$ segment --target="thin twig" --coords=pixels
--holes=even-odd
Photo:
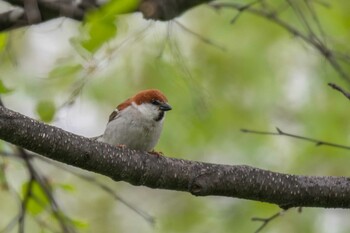
[[[57,220],[62,230],[62,232],[66,233],[75,232],[74,228],[73,228],[66,223],[68,223],[64,217],[63,217],[59,207],[52,193],[51,187],[50,186],[45,178],[40,174],[39,174],[38,170],[34,168],[33,164],[30,162],[31,157],[23,148],[17,147],[19,154],[23,159],[27,167],[30,174],[40,186],[43,191],[48,199],[50,204],[51,208],[53,214]]]
[[[242,7],[236,10],[239,12],[231,19],[230,24],[234,24],[240,17],[242,13],[243,12],[247,9],[260,2],[264,2],[261,0],[258,0],[251,2],[244,5],[242,5]]]
[[[59,168],[68,172],[80,178],[97,186],[110,195],[115,199],[119,201],[139,215],[147,221],[150,225],[154,226],[155,222],[155,221],[154,217],[130,203],[123,198],[119,195],[112,189],[106,185],[98,181],[95,177],[84,174],[76,170],[59,163],[36,154],[30,154],[34,157],[40,160]]]
[[[168,23],[168,33],[167,37],[170,50],[170,52],[175,62],[180,69],[183,74],[183,79],[189,87],[190,87],[192,96],[191,97],[197,101],[198,101],[196,106],[198,106],[197,110],[200,108],[206,108],[206,105],[202,98],[200,98],[203,94],[198,87],[201,86],[198,81],[194,77],[189,67],[189,64],[184,60],[186,60],[183,53],[182,53],[177,40],[176,41],[176,36],[173,32],[174,26],[173,28],[174,22],[172,21]]]
[[[4,228],[0,230],[0,233],[12,232],[10,231],[16,226],[21,215],[23,202],[22,203],[22,199],[18,192],[12,187],[10,183],[7,182],[6,173],[4,168],[4,175],[7,188],[7,190],[11,193],[13,194],[11,195],[17,197],[15,198],[18,203],[19,209],[19,213],[13,218],[10,221]],[[2,157],[3,155],[4,157],[4,152],[0,152]],[[10,154],[6,152],[5,153],[8,155],[5,155],[6,156],[10,156]],[[11,155],[13,154],[12,152]]]
[[[289,210],[290,209],[284,209],[286,210],[282,210],[278,212],[267,218],[262,218],[254,217],[250,220],[254,221],[258,221],[262,222],[262,225],[254,232],[256,233],[261,232],[270,222],[278,217],[282,216],[283,214]]]
[[[15,217],[11,219],[9,223],[2,229],[1,228],[0,233],[4,233],[11,232],[12,229],[16,226],[19,219],[21,215],[21,213],[18,213]]]
[[[306,30],[309,34],[308,36],[311,38],[316,38],[316,36],[311,27],[309,24],[309,23],[302,11],[298,5],[295,1],[287,0],[286,1],[292,10],[293,11],[294,11],[296,16],[299,20],[301,24],[302,25],[304,26]]]
[[[24,233],[25,219],[27,208],[28,203],[31,198],[32,193],[33,185],[35,181],[35,178],[30,174],[31,175],[30,180],[29,180],[27,189],[22,202],[21,209],[18,219],[18,225],[19,223],[18,232],[20,233]]]
[[[316,25],[318,31],[323,39],[324,44],[326,44],[326,34],[322,27],[320,22],[319,17],[318,17],[316,12],[312,5],[313,1],[308,0],[304,0],[305,3],[307,8],[311,15]]]
[[[311,45],[321,53],[328,61],[333,68],[339,75],[341,77],[345,80],[350,83],[350,76],[343,68],[336,59],[334,54],[335,52],[331,50],[317,38],[314,36],[310,36],[305,34],[289,23],[283,20],[277,16],[276,12],[273,12],[262,9],[252,8],[254,7],[250,7],[243,10],[271,21],[283,28],[293,35],[298,37],[308,44]],[[215,2],[208,4],[216,9],[227,8],[231,8],[242,12],[242,7],[245,5],[230,2],[230,3]]]
[[[10,187],[8,187],[8,183],[5,177],[6,169],[7,165],[4,158],[1,158],[0,163],[0,192],[2,188],[3,189],[7,189],[6,190]]]
[[[227,49],[220,45],[201,35],[188,28],[184,25],[179,22],[180,21],[174,20],[172,21],[177,25],[183,30],[188,33],[194,36],[203,42],[219,49],[223,51],[226,51]]]
[[[51,160],[45,157],[33,153],[27,152],[27,153],[31,158],[35,158],[51,165],[68,172],[78,177],[79,178],[91,183],[96,186],[97,186],[110,195],[115,199],[123,204],[139,215],[147,221],[151,226],[155,226],[155,218],[146,212],[138,208],[134,205],[130,203],[123,198],[119,195],[111,188],[97,180],[95,177],[84,174],[73,168],[64,165],[53,160]],[[11,156],[15,157],[17,154],[10,153],[6,152],[1,152],[1,155],[7,156]],[[0,231],[2,233],[6,231],[4,230],[9,228],[10,227],[6,227],[3,231]],[[39,204],[43,204],[38,202],[37,202]],[[37,201],[39,200],[34,200]]]
[[[61,231],[54,229],[46,222],[44,220],[37,218],[34,219],[41,228],[41,232],[48,232],[46,231],[53,233],[61,233]],[[44,230],[47,229],[47,231]]]
[[[338,91],[342,93],[346,98],[350,100],[350,93],[346,91],[342,88],[336,84],[332,83],[328,83],[329,86]]]
[[[88,83],[93,73],[98,69],[103,66],[104,63],[111,61],[113,57],[115,57],[118,51],[137,40],[141,39],[146,36],[147,30],[155,24],[151,22],[144,27],[143,27],[132,35],[128,37],[122,41],[113,48],[108,48],[106,54],[105,58],[99,60],[89,56],[87,63],[93,64],[85,67],[85,73],[77,80],[72,84],[72,90],[67,100],[57,107],[57,111],[58,111],[66,107],[69,107],[73,105],[81,94],[84,88]],[[83,57],[84,61],[88,59]]]
[[[350,146],[347,146],[329,142],[324,141],[307,137],[301,136],[283,132],[283,131],[276,127],[276,131],[278,132],[273,132],[261,131],[245,129],[241,129],[241,132],[245,133],[258,134],[267,135],[286,136],[290,137],[307,141],[315,143],[316,146],[327,146],[339,148],[343,149],[350,150]]]

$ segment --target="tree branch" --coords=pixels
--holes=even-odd
[[[277,173],[242,165],[233,166],[214,164],[157,156],[144,152],[122,148],[118,148],[67,132],[63,130],[37,121],[3,107],[0,107],[0,138],[6,141],[58,161],[74,166],[105,175],[116,181],[125,181],[135,185],[141,185],[154,188],[189,192],[197,196],[203,196],[212,195],[234,197],[273,203],[285,209],[298,206],[313,207],[344,208],[350,208],[350,178],[342,177],[329,177],[301,176]]]
[[[258,233],[262,231],[267,225],[268,224],[275,219],[283,215],[286,211],[291,210],[289,209],[284,209],[286,210],[282,210],[267,218],[263,218],[255,217],[250,220],[254,221],[258,221],[262,222],[261,226],[254,232],[257,233]]]
[[[341,87],[336,84],[332,83],[328,83],[329,86],[333,88],[333,89],[338,91],[343,94],[346,98],[350,100],[350,93],[347,91],[346,91]]]
[[[152,226],[154,226],[155,222],[156,222],[155,218],[148,213],[142,210],[135,205],[127,201],[118,194],[111,188],[98,180],[95,176],[88,175],[73,167],[69,167],[55,161],[48,159],[45,157],[35,154],[29,154],[33,157],[53,166],[54,166],[67,172],[76,176],[77,177],[98,187],[105,192],[111,196],[116,200],[120,202],[140,216]]]
[[[229,3],[214,2],[209,5],[217,9],[226,8],[230,8],[236,10],[240,13],[244,11],[248,12],[255,15],[259,16],[276,24],[283,28],[293,35],[299,37],[303,41],[315,48],[329,63],[333,68],[339,75],[341,77],[348,82],[350,82],[350,76],[339,62],[335,54],[336,52],[330,49],[322,40],[318,38],[310,28],[307,22],[303,21],[305,20],[304,15],[301,15],[303,22],[309,30],[308,33],[304,33],[294,26],[287,21],[282,20],[275,11],[263,9],[256,9],[251,7],[251,4],[244,5],[242,4],[229,2]],[[316,25],[318,25],[319,21],[316,21]],[[235,21],[236,16],[233,20]]]
[[[214,0],[142,0],[139,6],[139,9],[142,13],[146,19],[164,20],[165,21],[171,20],[180,15],[189,9],[195,6],[213,1]]]
[[[3,0],[10,4],[19,8],[10,10],[4,13],[0,13],[0,32],[34,24],[41,23],[53,19],[61,17],[65,17],[80,21],[84,19],[86,13],[92,9],[99,8],[100,6],[97,0],[84,0],[80,1],[70,0],[54,0],[50,1],[46,0],[32,0],[29,4],[25,4],[26,0]],[[213,0],[140,0],[138,9],[134,9],[134,12],[140,11],[146,19],[163,20],[165,21],[170,20],[180,15],[189,9],[203,3],[209,2]]]
[[[276,131],[278,132],[272,132],[253,130],[245,129],[241,129],[241,132],[246,133],[256,134],[265,135],[284,136],[285,136],[302,140],[310,142],[315,143],[316,146],[327,146],[344,149],[349,150],[350,150],[350,146],[343,145],[329,142],[324,141],[312,138],[302,136],[289,133],[287,133],[276,127]]]
[[[82,21],[86,12],[91,9],[97,7],[97,4],[91,0],[83,0],[78,4],[72,0],[49,1],[45,0],[37,0],[35,5],[25,6],[24,0],[3,0],[17,7],[6,12],[0,14],[0,32],[26,26],[44,22],[57,18],[61,17],[65,17],[77,20]],[[29,15],[33,14],[33,11],[37,17],[34,21]],[[31,9],[35,7],[35,9]]]

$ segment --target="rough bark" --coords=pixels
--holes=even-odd
[[[60,162],[105,175],[116,181],[125,181],[135,185],[142,185],[152,188],[165,189],[188,192],[200,196],[212,195],[234,197],[273,203],[285,208],[301,206],[310,207],[345,208],[350,208],[350,178],[344,177],[331,177],[301,176],[278,173],[242,165],[235,166],[214,164],[170,158],[163,156],[158,156],[145,152],[113,147],[63,130],[37,121],[3,107],[0,107],[0,138],[6,141]]]

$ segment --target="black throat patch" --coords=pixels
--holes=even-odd
[[[153,119],[158,122],[159,121],[163,119],[164,115],[164,111],[160,111],[157,117],[158,118]]]

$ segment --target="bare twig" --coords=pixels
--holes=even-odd
[[[255,232],[256,233],[261,232],[270,222],[278,217],[282,216],[283,214],[289,210],[290,209],[286,209],[282,210],[278,212],[267,218],[262,218],[254,217],[250,220],[254,221],[258,221],[263,223],[262,224]]]
[[[134,205],[130,203],[123,198],[119,195],[111,188],[97,180],[94,176],[90,176],[82,173],[73,168],[69,167],[66,166],[53,160],[48,159],[44,157],[33,153],[32,156],[40,160],[59,168],[68,172],[80,178],[97,186],[110,195],[115,199],[119,201],[139,215],[147,221],[150,225],[154,226],[155,222],[155,218],[146,212],[138,208]]]
[[[245,5],[231,2],[229,3],[216,2],[208,4],[216,9],[226,8],[230,8],[234,9],[238,11],[242,11],[242,8],[246,12],[259,16],[276,24],[283,28],[293,35],[300,38],[305,42],[313,47],[321,53],[326,59],[333,68],[339,75],[341,77],[345,80],[350,83],[350,76],[343,68],[337,60],[335,54],[336,52],[327,47],[322,41],[318,39],[318,37],[313,34],[309,35],[302,32],[288,22],[285,21],[278,17],[277,12],[266,10],[266,8],[262,9],[254,8],[252,7],[244,8]],[[304,24],[309,29],[308,22],[306,25]],[[309,33],[313,33],[310,30]],[[303,21],[305,20],[303,16]]]
[[[26,151],[28,156],[31,158],[37,159],[51,165],[68,172],[100,188],[108,194],[112,196],[115,200],[119,201],[126,206],[146,220],[150,225],[154,226],[155,222],[155,218],[148,213],[142,210],[136,206],[129,202],[119,195],[111,188],[98,180],[93,176],[83,173],[79,171],[73,167],[67,166],[63,164],[47,158],[37,154]],[[5,152],[1,152],[1,155],[6,156],[11,156],[14,158],[18,158],[18,155],[13,153]],[[35,199],[35,196],[32,195],[32,198],[39,204],[44,205],[37,199]]]
[[[41,228],[41,232],[48,232],[46,231],[53,233],[61,233],[61,231],[55,229],[51,226],[45,221],[41,219],[37,218],[34,219]],[[46,229],[47,231],[44,230]]]
[[[325,45],[326,43],[326,36],[325,32],[322,27],[318,16],[313,7],[312,3],[314,3],[314,1],[306,0],[304,0],[305,3],[307,8],[311,15],[316,25],[317,29],[321,36],[324,41]],[[317,5],[317,2],[316,3]]]
[[[5,176],[7,164],[4,159],[5,158],[0,158],[1,159],[0,162],[0,192],[3,188],[4,189],[8,190],[9,188],[9,186]],[[1,157],[1,153],[0,155]]]
[[[298,2],[289,0],[285,0],[290,7],[295,13],[295,14],[299,20],[301,24],[302,25],[303,25],[308,33],[308,35],[306,35],[313,38],[317,38],[311,26],[306,18],[299,5]]]
[[[350,100],[350,93],[346,91],[342,88],[336,84],[332,83],[328,83],[329,86],[338,91],[342,93],[346,98]]]
[[[307,137],[297,135],[284,132],[278,128],[276,126],[276,131],[278,132],[273,132],[261,131],[245,129],[241,129],[241,132],[245,133],[258,134],[267,135],[286,136],[290,137],[307,141],[315,143],[316,146],[329,146],[343,149],[350,150],[350,146],[347,146],[329,142],[324,141]]]
[[[192,73],[188,63],[185,61],[185,57],[180,48],[177,40],[176,39],[176,35],[174,35],[173,30],[174,21],[172,21],[168,23],[168,30],[166,39],[170,49],[170,52],[175,62],[180,69],[183,75],[184,80],[189,87],[190,87],[192,96],[190,97],[196,100],[198,104],[195,106],[198,106],[197,110],[200,108],[205,108],[206,106],[205,105],[204,98],[201,98],[203,94],[198,87],[201,86],[198,82],[194,77]]]
[[[51,187],[47,181],[47,179],[40,174],[39,173],[37,169],[36,170],[30,160],[30,156],[28,154],[23,148],[17,147],[18,151],[20,155],[23,159],[26,165],[31,177],[38,183],[46,196],[48,198],[51,208],[53,214],[57,220],[62,230],[62,232],[66,233],[75,232],[74,228],[73,228],[62,214],[62,213],[52,193]]]
[[[238,11],[237,14],[231,19],[230,23],[233,24],[238,20],[242,13],[243,12],[247,9],[258,3],[264,2],[261,0],[256,0],[254,1],[241,6],[242,7],[236,10]]]
[[[17,224],[21,215],[21,213],[17,214],[14,218],[13,217],[10,221],[4,228],[0,230],[1,233],[4,233],[11,232],[11,231]]]
[[[20,233],[24,233],[25,218],[26,214],[27,208],[28,203],[31,198],[33,185],[35,181],[34,177],[32,176],[31,176],[29,181],[27,189],[22,201],[21,210],[18,219],[18,225],[19,223],[18,232]]]
[[[12,187],[10,183],[7,182],[6,177],[6,173],[4,168],[4,174],[6,182],[6,187],[9,192],[13,194],[11,195],[15,198],[18,203],[19,209],[19,213],[13,218],[10,221],[4,228],[0,230],[1,233],[11,232],[11,231],[17,224],[22,212],[23,203],[21,198],[17,191]],[[5,156],[3,152],[2,151],[1,156]],[[10,155],[11,154],[6,153],[8,155],[5,155],[6,156]],[[12,156],[12,152],[11,155]]]
[[[225,50],[227,49],[222,46],[201,35],[200,34],[195,32],[179,22],[180,21],[174,20],[172,21],[177,25],[183,30],[188,33],[194,36],[198,39],[205,43],[217,48],[223,51],[227,51]]]
[[[88,83],[93,75],[94,72],[96,71],[106,63],[116,56],[118,51],[125,47],[126,47],[137,40],[141,39],[146,36],[147,30],[153,26],[155,22],[150,22],[145,26],[141,27],[138,31],[129,36],[114,47],[107,47],[106,57],[102,59],[96,59],[92,57],[87,58],[82,56],[83,60],[85,60],[85,64],[84,71],[85,71],[71,86],[71,91],[68,98],[61,105],[57,107],[57,112],[63,108],[72,106],[81,95],[84,88]]]

